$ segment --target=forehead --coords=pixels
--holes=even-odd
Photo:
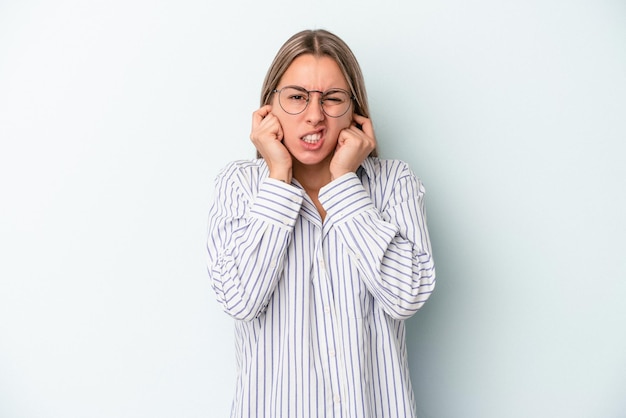
[[[316,57],[310,54],[306,54],[296,58],[286,70],[281,79],[279,86],[292,85],[302,86],[308,90],[319,90],[323,91],[332,88],[337,88],[348,89],[348,84],[338,64],[331,58],[327,56]]]

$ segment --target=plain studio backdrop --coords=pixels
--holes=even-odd
[[[248,135],[265,71],[283,41],[302,28],[326,28],[338,34],[351,46],[363,67],[382,156],[407,160],[426,185],[428,216],[438,273],[438,287],[430,302],[407,323],[411,370],[420,418],[616,418],[626,416],[626,7],[620,0],[440,1],[406,1],[223,2],[162,0],[54,1],[0,0],[0,418],[191,418],[228,416],[236,377],[232,322],[216,303],[206,272],[204,246],[207,214],[216,173],[229,160],[255,156]]]

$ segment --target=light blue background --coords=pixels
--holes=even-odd
[[[232,323],[216,303],[205,272],[203,244],[214,175],[228,160],[255,155],[247,136],[265,71],[282,41],[302,28],[327,28],[347,40],[361,62],[369,90],[375,125],[383,156],[407,160],[426,184],[428,214],[438,271],[438,289],[424,309],[408,322],[411,367],[420,418],[616,418],[626,416],[626,31],[626,4],[622,1],[597,0],[504,2],[495,0],[296,2],[121,1],[0,1],[0,416],[4,418],[114,418],[227,417],[235,378]]]

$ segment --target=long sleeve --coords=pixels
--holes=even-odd
[[[218,301],[226,312],[234,318],[237,377],[231,417],[374,418],[415,418],[416,405],[409,372],[404,320],[420,308],[433,290],[435,279],[423,203],[424,188],[404,162],[367,158],[359,170],[332,181],[320,190],[318,197],[326,212],[323,222],[315,204],[295,179],[292,185],[269,179],[267,166],[262,159],[230,163],[218,176],[208,224],[208,274]]]
[[[365,190],[369,183],[363,182],[353,173],[346,174],[320,190],[319,198],[327,213],[327,227],[336,228],[349,254],[355,261],[366,287],[387,314],[396,319],[405,319],[411,316],[426,302],[435,287],[435,271],[429,236],[427,231],[423,198],[425,190],[422,184],[405,163],[393,162],[391,166],[380,167],[378,175],[383,179],[378,182],[377,190]],[[384,203],[376,208],[370,196],[378,192],[378,200]]]
[[[290,185],[259,175],[257,165],[243,163],[230,163],[216,178],[214,199],[209,212],[207,248],[207,267],[212,286],[219,302],[226,313],[239,320],[252,320],[264,311],[280,277],[286,250],[290,241],[303,199],[302,191]]]

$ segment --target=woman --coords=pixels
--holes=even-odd
[[[215,199],[209,214],[208,269],[214,291],[224,310],[235,319],[237,382],[231,417],[415,417],[415,403],[408,370],[404,322],[422,306],[435,287],[435,273],[423,205],[424,187],[404,162],[376,158],[376,142],[369,112],[364,82],[358,63],[348,46],[334,34],[323,30],[300,32],[289,39],[278,52],[264,80],[260,108],[253,113],[251,139],[257,150],[259,159],[231,162],[217,175]]]

